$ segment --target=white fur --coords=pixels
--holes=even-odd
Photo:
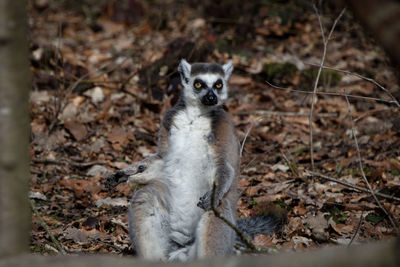
[[[202,214],[205,212],[197,207],[198,199],[211,189],[211,185],[215,175],[215,161],[212,149],[208,143],[207,138],[211,131],[211,122],[209,118],[200,115],[202,111],[198,108],[193,106],[188,106],[187,108],[177,113],[170,131],[169,140],[170,147],[167,154],[164,159],[164,172],[170,184],[171,196],[171,210],[170,214],[171,230],[171,239],[180,244],[185,244],[191,240],[195,235],[195,230]]]
[[[155,179],[159,179],[160,174],[163,166],[163,162],[162,159],[157,159],[150,161],[152,162],[147,162],[146,159],[142,161],[137,163],[133,166],[127,168],[131,168],[131,170],[127,170],[126,172],[129,176],[127,182],[129,184],[146,184]],[[141,162],[147,166],[147,168],[144,172],[140,173],[137,173],[137,169],[140,164],[141,166]]]
[[[225,75],[225,79],[226,81],[229,80],[230,77],[233,71],[233,65],[231,61],[229,61],[229,62],[223,65],[222,67],[224,71]]]

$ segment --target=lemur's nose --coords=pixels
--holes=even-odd
[[[217,97],[211,89],[207,94],[203,97],[202,102],[204,105],[210,105],[208,106],[215,105],[216,105],[218,101]]]

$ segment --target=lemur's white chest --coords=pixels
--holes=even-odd
[[[212,183],[213,178],[207,175],[214,167],[214,154],[213,149],[209,143],[212,138],[211,125],[211,119],[205,116],[202,116],[199,110],[192,108],[186,108],[175,115],[170,131],[168,143],[169,143],[169,149],[166,158],[166,162],[168,173],[171,171],[169,167],[174,169],[173,173],[179,172],[179,176],[170,177],[172,181],[181,184],[188,184],[188,186],[208,186]]]
[[[169,144],[168,152],[164,159],[164,172],[171,185],[172,204],[171,221],[177,228],[181,228],[183,233],[188,234],[194,230],[200,217],[203,212],[197,205],[200,197],[210,190],[215,174],[215,161],[214,152],[209,140],[213,140],[211,128],[211,119],[205,116],[201,116],[200,111],[192,108],[187,108],[178,112],[174,117],[170,130],[168,142]]]

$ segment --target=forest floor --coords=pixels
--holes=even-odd
[[[180,82],[176,69],[181,57],[191,62],[208,61],[224,63],[231,59],[235,67],[230,83],[230,92],[226,107],[233,118],[238,136],[243,146],[239,187],[238,218],[271,212],[287,215],[287,221],[282,230],[271,236],[257,235],[255,245],[283,251],[316,248],[329,245],[347,245],[354,236],[353,244],[395,237],[396,231],[383,209],[398,225],[400,216],[400,110],[389,94],[373,83],[355,76],[330,70],[323,70],[317,90],[338,95],[316,95],[312,122],[315,172],[331,177],[330,181],[311,174],[309,117],[314,83],[319,69],[307,63],[319,64],[323,54],[323,45],[318,17],[310,5],[294,5],[291,0],[284,4],[262,4],[246,3],[238,10],[230,1],[220,8],[205,0],[203,5],[194,7],[195,1],[153,1],[152,5],[145,1],[126,1],[126,7],[117,6],[116,1],[101,1],[94,6],[88,1],[69,1],[31,0],[29,10],[30,45],[33,82],[30,100],[31,128],[31,197],[34,207],[31,252],[46,254],[60,253],[60,247],[68,253],[132,254],[127,227],[127,207],[129,199],[136,187],[122,184],[110,192],[103,184],[108,174],[156,152],[157,133],[163,113],[171,107],[179,94]],[[347,10],[337,24],[328,44],[325,65],[353,72],[375,80],[396,98],[400,99],[399,82],[384,53]],[[320,10],[326,35],[341,10],[323,5]],[[356,134],[363,170],[372,189],[379,194],[380,207],[368,191],[359,191],[356,187],[368,188],[362,176],[353,130]],[[344,93],[358,97],[349,97],[350,111]],[[267,81],[286,90],[268,85]]]

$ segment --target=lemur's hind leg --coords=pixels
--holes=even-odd
[[[196,257],[201,258],[219,255],[227,255],[232,254],[235,237],[235,232],[223,221],[214,215],[213,211],[208,211],[203,214],[196,231],[195,245],[189,253],[191,257]],[[218,207],[219,213],[235,225],[235,217],[228,199],[223,199],[221,205]]]
[[[162,184],[156,183],[152,183],[135,192],[132,198],[129,207],[129,229],[131,240],[137,252],[138,256],[151,260],[166,260],[169,247],[169,231],[170,233],[168,217],[169,209],[168,204],[165,200],[166,195],[165,188]]]

